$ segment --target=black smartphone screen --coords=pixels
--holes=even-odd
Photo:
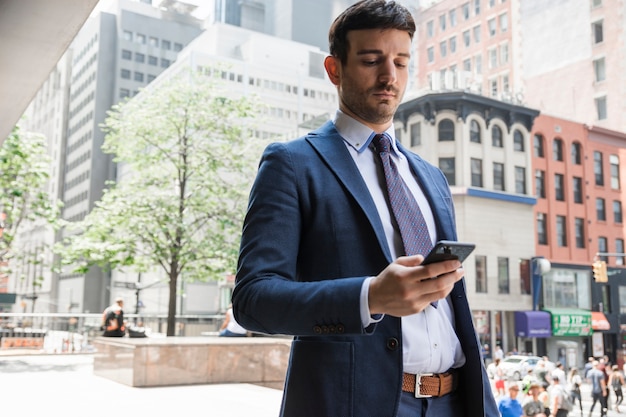
[[[453,260],[458,259],[461,263],[468,257],[475,248],[475,244],[451,241],[444,241],[446,240],[437,242],[435,246],[425,258],[422,265],[449,260]]]

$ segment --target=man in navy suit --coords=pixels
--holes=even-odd
[[[317,130],[292,142],[272,144],[265,150],[251,194],[244,225],[233,304],[236,320],[250,331],[294,335],[281,410],[281,416],[364,417],[446,416],[491,417],[499,416],[484,367],[464,287],[462,266],[457,260],[421,265],[423,255],[404,256],[403,244],[389,203],[381,161],[370,145],[375,136],[383,133],[392,139],[390,155],[422,213],[432,240],[457,240],[452,195],[442,172],[396,142],[392,121],[406,89],[415,23],[408,10],[393,1],[363,0],[346,9],[334,22],[329,32],[330,52],[324,63],[327,74],[339,93],[339,108],[334,119]]]

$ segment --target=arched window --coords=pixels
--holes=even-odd
[[[497,147],[503,147],[503,137],[502,130],[499,126],[495,125],[494,125],[491,130],[492,142],[492,146]]]
[[[581,146],[579,142],[573,142],[572,145],[571,151],[572,163],[576,165],[581,165],[582,161],[581,148]]]
[[[517,151],[523,152],[524,150],[524,137],[520,130],[515,129],[513,138],[514,142],[514,150]]]
[[[455,127],[453,122],[449,119],[444,119],[439,122],[438,131],[439,141],[455,141]]]
[[[544,156],[544,137],[540,134],[535,134],[534,137],[534,156],[539,158],[543,158]]]
[[[481,143],[481,131],[479,123],[475,120],[472,120],[470,124],[470,141],[476,143]]]
[[[558,161],[563,161],[563,143],[562,139],[556,138],[553,143],[553,160]]]

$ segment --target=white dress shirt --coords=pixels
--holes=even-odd
[[[403,371],[409,373],[444,372],[451,368],[457,368],[465,364],[465,358],[454,329],[454,317],[451,304],[446,300],[440,300],[437,309],[429,305],[423,312],[402,318],[403,348]],[[371,141],[377,132],[338,110],[333,121],[337,130],[343,138],[349,151],[371,194],[383,225],[389,248],[394,259],[404,252],[401,237],[392,220],[393,215],[387,202],[386,187],[383,170],[377,156],[370,146]],[[393,125],[385,131],[392,139],[392,149],[391,154],[400,174],[418,203],[426,221],[433,244],[436,240],[436,227],[434,217],[428,201],[411,171],[406,157],[397,149]],[[373,276],[364,281],[361,293],[361,316],[364,327],[383,318],[372,318],[369,312],[368,299],[369,284]]]

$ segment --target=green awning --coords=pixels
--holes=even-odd
[[[14,293],[0,293],[0,304],[15,304],[16,300],[16,294]]]
[[[552,330],[553,336],[589,336],[593,333],[592,326],[592,316],[590,311],[580,309],[566,308],[547,308],[543,309],[551,314]]]

